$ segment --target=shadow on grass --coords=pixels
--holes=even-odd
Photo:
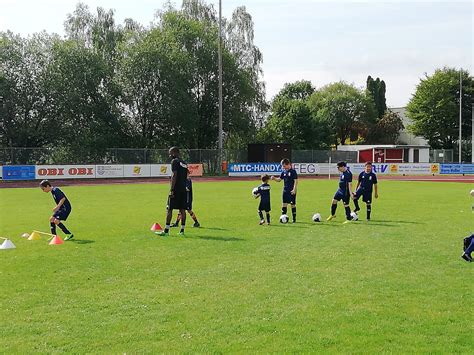
[[[90,240],[85,240],[77,239],[73,239],[69,241],[72,242],[76,244],[88,244],[93,243],[96,241]]]
[[[372,220],[368,223],[372,224],[379,223],[379,224],[386,223],[390,223],[407,224],[426,224],[421,222],[408,221],[390,220],[380,220],[376,219],[378,220]]]
[[[198,229],[207,230],[213,230],[222,231],[226,231],[229,230],[225,228],[213,227],[201,227],[203,226],[199,227]]]
[[[231,241],[244,241],[245,239],[233,237],[224,237],[206,236],[186,236],[185,239],[198,239],[203,240],[222,241],[226,241],[224,242]]]

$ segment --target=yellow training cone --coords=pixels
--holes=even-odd
[[[35,231],[31,233],[28,239],[29,240],[40,240],[41,238],[40,239],[40,234]]]

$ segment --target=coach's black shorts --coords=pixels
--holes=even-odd
[[[288,204],[296,205],[296,194],[294,195],[289,192],[284,191],[283,194],[282,198],[282,202]]]
[[[62,221],[66,221],[71,211],[70,209],[60,209],[54,213],[53,216],[55,218]]]
[[[175,209],[181,210],[182,209],[186,209],[187,205],[187,196],[186,191],[175,191],[173,197],[169,196],[168,201],[168,209],[174,210]]]

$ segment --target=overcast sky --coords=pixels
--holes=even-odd
[[[370,1],[360,2],[348,1],[288,0],[222,0],[224,17],[229,17],[236,6],[245,5],[252,16],[255,24],[255,41],[263,53],[263,66],[268,98],[272,98],[285,83],[303,79],[311,80],[317,88],[334,81],[343,80],[364,88],[367,75],[385,80],[387,87],[387,104],[391,107],[405,106],[424,73],[432,74],[435,68],[446,66],[467,68],[472,74],[474,53],[473,42],[473,25],[474,9],[472,1]],[[0,31],[10,30],[25,36],[43,30],[64,35],[63,24],[67,14],[74,10],[77,0],[0,0]],[[129,17],[145,25],[151,22],[156,9],[161,9],[165,0],[82,0],[94,10],[97,6],[115,9],[118,23]],[[218,6],[218,0],[209,0],[209,2]],[[180,0],[173,4],[181,5]]]

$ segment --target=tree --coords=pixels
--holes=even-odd
[[[22,147],[40,147],[55,141],[56,138],[52,129],[57,123],[57,118],[50,117],[46,120],[47,108],[44,90],[48,78],[45,72],[45,68],[50,60],[50,49],[54,40],[54,36],[50,36],[45,33],[37,34],[27,39],[23,39],[17,35],[8,32],[0,34],[0,93],[2,114],[0,118],[0,144],[5,146]]]
[[[459,82],[461,73],[463,83],[462,87],[463,95],[462,113],[463,131],[463,137],[467,139],[471,133],[471,124],[472,104],[474,88],[474,82],[473,78],[468,71],[463,70],[462,72],[453,68],[443,67],[445,68],[435,70],[434,74],[430,76],[426,74],[417,86],[415,93],[407,106],[407,115],[414,122],[409,128],[413,134],[424,137],[433,148],[451,149],[455,147],[456,143],[459,139]]]
[[[116,24],[113,11],[99,8],[92,13],[85,4],[79,3],[65,21],[66,39],[41,34],[27,40],[9,33],[0,35],[0,144],[12,146],[53,146],[66,152],[65,157],[80,154],[91,160],[107,147],[135,146],[160,148],[183,141],[188,148],[213,148],[217,147],[218,117],[217,43],[218,35],[218,20],[213,6],[201,0],[185,0],[181,9],[176,9],[168,3],[158,15],[154,24],[147,28],[127,18],[123,25]],[[256,122],[261,122],[267,108],[261,70],[262,54],[254,43],[253,20],[244,7],[238,7],[229,20],[224,19],[223,77],[224,125],[225,137],[233,147],[243,146],[254,138]]]
[[[377,120],[376,124],[371,126],[371,127],[366,138],[366,143],[375,144],[395,144],[398,138],[400,132],[404,127],[402,120],[398,113],[388,110],[387,110],[381,118]]]
[[[298,99],[303,100],[307,100],[315,91],[315,89],[311,82],[307,80],[302,80],[292,83],[286,83],[281,91],[277,95],[278,98],[283,97],[296,100]]]
[[[51,61],[45,70],[48,78],[45,88],[46,102],[48,109],[47,117],[56,117],[60,122],[55,129],[59,138],[59,143],[63,146],[67,146],[70,153],[70,158],[79,157],[90,160],[94,160],[94,156],[101,157],[104,149],[126,141],[127,124],[118,111],[117,103],[119,91],[111,80],[108,63],[101,55],[87,48],[75,41],[58,41],[53,47],[51,53]]]
[[[308,99],[315,89],[309,81],[302,80],[292,83],[287,83],[275,97],[271,106],[271,114],[263,127],[258,131],[257,138],[258,141],[267,143],[280,142],[290,142],[295,149],[326,148],[329,144],[326,125],[313,119],[308,103]]]
[[[345,144],[351,134],[357,127],[356,125],[364,125],[366,126],[375,121],[375,109],[372,100],[365,95],[364,92],[351,85],[342,81],[327,85],[315,92],[308,100],[308,104],[312,114],[316,122],[329,128],[330,132],[329,139],[336,145],[341,144]]]
[[[377,78],[375,80],[369,75],[367,79],[366,86],[366,92],[368,96],[372,98],[375,105],[376,113],[378,118],[382,118],[386,111],[387,110],[385,94],[386,92],[386,86],[384,81]]]

